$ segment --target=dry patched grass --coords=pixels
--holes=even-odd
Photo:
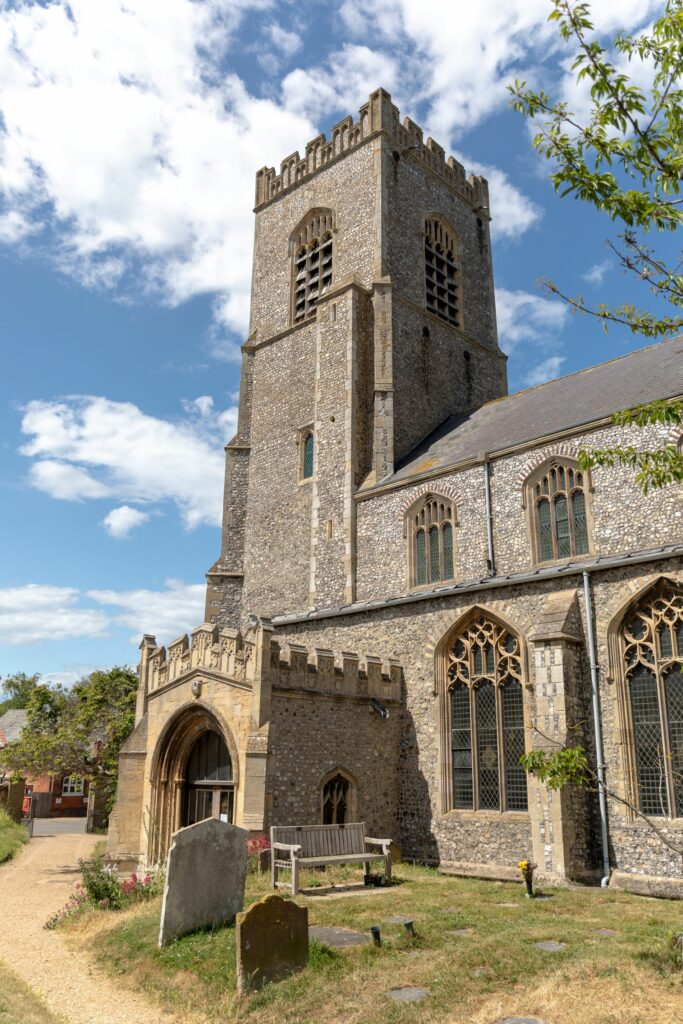
[[[161,1004],[197,1021],[248,1021],[257,1024],[389,1024],[419,1020],[421,1024],[489,1024],[507,1015],[536,1015],[551,1024],[666,1024],[683,1017],[681,966],[670,940],[673,932],[683,929],[683,909],[679,904],[602,890],[552,889],[547,900],[525,901],[521,886],[454,878],[423,868],[400,864],[395,870],[399,883],[388,891],[372,890],[343,898],[303,897],[311,924],[347,927],[367,933],[372,924],[381,924],[382,948],[369,945],[337,951],[313,944],[308,970],[241,1000],[235,994],[234,928],[195,933],[157,950],[159,902],[118,914],[93,912],[70,929],[71,941],[94,950],[98,960],[125,983],[142,989]],[[413,984],[430,989],[430,997],[421,1004],[396,1004],[385,997],[387,989]],[[352,870],[339,870],[326,875],[316,872],[304,880],[306,884],[350,880]],[[267,878],[248,877],[247,903],[269,892]],[[401,924],[384,923],[383,918],[404,915],[413,919],[417,938],[411,939]],[[568,944],[561,953],[544,953],[532,944],[546,938]],[[613,937],[598,936],[597,929],[614,929]],[[468,936],[449,934],[465,927],[473,930]]]
[[[43,1001],[34,993],[11,971],[0,961],[0,1024],[59,1024],[61,1019],[54,1016],[49,1010]]]

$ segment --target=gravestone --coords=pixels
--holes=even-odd
[[[333,927],[317,926],[309,928],[309,934],[310,938],[331,947],[338,948],[344,948],[352,946],[366,944],[370,942],[370,938],[365,934],[350,929]]]
[[[309,953],[308,930],[308,910],[277,895],[268,895],[237,916],[236,929],[237,973],[239,990],[243,992],[260,988],[269,982],[280,980],[307,966]]]
[[[545,952],[554,953],[560,952],[566,948],[567,948],[567,944],[553,940],[544,940],[542,941],[534,942],[533,945],[537,948]]]
[[[233,919],[243,906],[245,880],[247,868],[247,831],[215,818],[210,818],[174,832],[168,856],[159,935],[159,947],[164,946],[174,939],[198,928],[216,926]]]

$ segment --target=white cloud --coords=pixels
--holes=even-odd
[[[101,522],[112,538],[120,539],[127,538],[131,531],[149,520],[150,514],[126,505],[122,505],[110,511]]]
[[[295,32],[288,31],[278,24],[271,24],[268,29],[268,34],[274,46],[286,57],[291,57],[302,47],[302,41],[300,35]]]
[[[528,372],[523,379],[526,386],[532,387],[543,383],[559,376],[562,367],[566,360],[565,357],[554,355],[540,362],[533,367]]]
[[[314,121],[335,111],[354,114],[358,107],[367,100],[368,95],[381,85],[391,92],[398,78],[398,67],[393,57],[363,45],[347,44],[334,51],[328,61],[308,69],[299,68],[289,73],[282,82],[282,91],[285,107],[302,117]]]
[[[169,501],[175,504],[187,529],[203,524],[220,524],[224,463],[222,447],[234,431],[236,420],[235,406],[216,413],[211,399],[206,396],[186,404],[186,419],[173,421],[147,415],[132,403],[118,402],[95,396],[74,396],[58,401],[33,401],[24,409],[22,432],[30,438],[19,451],[34,460],[29,473],[30,483],[54,497],[63,500],[83,500],[107,497],[126,502],[153,504]]]
[[[101,605],[119,609],[113,616],[115,622],[136,631],[131,637],[131,643],[138,643],[143,632],[153,634],[159,643],[167,643],[204,622],[205,584],[190,584],[171,579],[166,581],[166,589],[161,591],[138,589],[128,591],[94,590],[88,592],[88,597]]]
[[[566,304],[558,300],[547,298],[520,290],[513,291],[502,288],[495,289],[499,339],[502,349],[509,353],[513,352],[520,343],[528,342],[546,349],[556,348],[559,341],[558,337],[568,322],[569,310]]]
[[[28,584],[20,587],[0,589],[0,643],[11,645],[34,644],[43,641],[101,637],[106,635],[109,620],[107,615],[99,610],[78,607],[79,592],[75,588],[37,584]]]
[[[612,260],[606,259],[601,262],[594,265],[585,273],[582,276],[583,280],[593,285],[599,286],[602,282],[605,276],[612,267]]]

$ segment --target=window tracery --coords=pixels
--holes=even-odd
[[[300,323],[315,313],[320,298],[332,288],[333,268],[333,216],[331,211],[316,211],[298,228],[293,237],[292,314],[292,323]]]
[[[417,506],[413,506],[409,513],[410,573],[412,586],[417,586],[454,579],[454,553],[453,530],[455,519],[454,510],[452,502],[438,495],[427,495]]]
[[[627,705],[630,721],[638,806],[643,814],[652,816],[683,817],[683,589],[665,581],[646,595],[626,617],[620,636]]]
[[[346,824],[349,804],[349,792],[350,784],[348,779],[339,772],[326,782],[323,788],[322,802],[323,812],[323,824]]]
[[[588,486],[585,474],[579,470],[575,461],[567,459],[553,459],[534,474],[527,485],[527,497],[531,511],[531,523],[536,561],[543,562],[587,554],[589,550],[589,535],[587,497]]]
[[[447,651],[447,676],[450,700],[452,803],[453,809],[527,811],[526,773],[519,761],[525,750],[521,647],[518,638],[506,628],[487,616],[479,614],[457,637]]]
[[[425,264],[426,302],[428,311],[453,326],[461,327],[460,292],[460,261],[459,246],[454,234],[438,217],[431,217],[426,220],[425,231]]]

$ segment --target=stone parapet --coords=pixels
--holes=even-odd
[[[484,177],[467,175],[463,166],[452,156],[447,158],[444,149],[430,137],[423,141],[423,130],[407,116],[401,123],[399,109],[392,103],[390,94],[379,88],[360,109],[358,121],[354,122],[351,116],[346,117],[332,128],[329,140],[323,132],[306,144],[303,158],[297,150],[282,161],[279,174],[274,167],[264,167],[256,173],[255,209],[275,199],[301,182],[307,180],[341,156],[360,145],[369,138],[381,133],[388,135],[395,144],[399,156],[409,153],[435,173],[473,205],[481,208],[488,218],[488,186]]]
[[[263,622],[258,631],[249,629],[245,637],[237,630],[204,624],[169,644],[167,649],[156,645],[155,637],[145,636],[144,655],[140,667],[141,689],[147,698],[170,683],[178,683],[198,670],[255,688],[267,678],[272,687],[282,690],[296,690],[353,697],[376,698],[381,701],[401,702],[402,669],[397,660],[346,652],[336,655],[333,651],[320,648],[311,649],[291,643],[282,648],[276,640],[270,638],[272,628]],[[256,650],[265,627],[263,663]],[[270,639],[270,657],[266,656]]]

